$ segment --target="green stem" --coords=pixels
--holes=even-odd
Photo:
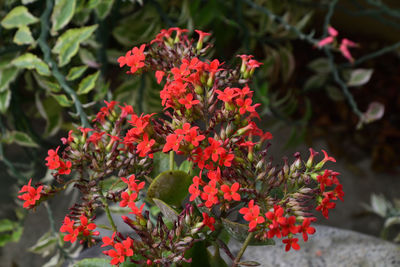
[[[232,265],[232,267],[236,267],[240,261],[240,260],[249,244],[254,235],[254,232],[250,232],[246,238],[241,248],[234,261]]]
[[[117,228],[113,219],[111,215],[111,214],[107,200],[104,196],[102,191],[102,187],[100,183],[100,185],[99,190],[101,198],[101,201],[104,206],[104,207],[106,214],[108,220],[111,226],[113,231],[116,232],[117,232]]]
[[[51,69],[52,74],[56,79],[62,88],[72,99],[75,105],[76,110],[79,115],[81,120],[82,126],[87,127],[91,127],[87,119],[87,116],[83,109],[82,103],[80,102],[76,93],[67,83],[64,77],[60,72],[55,61],[51,57],[51,52],[49,47],[47,43],[47,39],[49,32],[50,24],[50,20],[49,20],[51,12],[53,8],[53,0],[46,0],[46,5],[45,9],[40,18],[41,28],[40,37],[39,35],[38,42],[39,46],[42,51],[44,55],[44,60],[48,65]]]
[[[171,171],[174,170],[174,152],[172,149],[169,153],[169,166]]]

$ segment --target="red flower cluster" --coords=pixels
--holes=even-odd
[[[250,222],[249,227],[249,231],[254,231],[259,224],[261,228],[269,229],[266,232],[266,237],[270,239],[276,236],[278,238],[284,237],[288,237],[287,239],[283,239],[282,242],[286,244],[285,250],[288,251],[292,248],[296,250],[300,249],[300,247],[297,243],[298,239],[291,237],[296,234],[300,232],[303,236],[303,240],[306,241],[308,240],[308,234],[315,234],[315,228],[311,227],[310,224],[312,220],[316,220],[313,218],[303,218],[300,225],[296,224],[297,220],[295,216],[291,216],[287,217],[284,216],[284,210],[280,205],[275,205],[273,211],[269,211],[265,214],[265,218],[262,216],[260,216],[260,207],[254,204],[254,199],[249,202],[248,208],[242,208],[239,212],[244,215],[244,219]]]
[[[94,243],[94,241],[91,237],[99,235],[99,231],[93,231],[97,226],[93,223],[89,223],[87,217],[84,215],[79,216],[80,221],[77,221],[71,220],[67,215],[64,219],[63,225],[61,226],[60,231],[61,232],[69,233],[68,234],[64,236],[64,241],[68,241],[72,243],[74,243],[77,239],[77,238],[81,239],[82,244],[85,240],[89,242],[89,244]],[[76,224],[79,223],[78,227],[74,224]]]
[[[102,238],[103,243],[105,243],[100,247],[109,246],[113,246],[113,249],[111,249],[107,251],[103,251],[104,254],[110,256],[112,259],[110,263],[110,264],[115,265],[119,265],[119,264],[124,262],[126,257],[134,256],[133,255],[133,240],[129,237],[125,240],[120,241],[122,242],[117,242],[113,239],[115,239],[115,233],[114,233],[111,238],[110,238],[106,236]]]
[[[130,72],[127,72],[132,74],[144,67],[145,63],[144,64],[145,57],[144,50],[146,45],[142,44],[139,48],[135,47],[131,50],[127,52],[125,56],[122,56],[118,58],[118,63],[120,63],[120,67],[122,67],[126,65],[130,67]]]
[[[142,217],[142,211],[144,206],[144,202],[139,208],[136,205],[136,200],[139,193],[141,189],[143,189],[145,185],[145,182],[136,183],[139,181],[135,180],[135,176],[133,173],[128,179],[124,177],[121,177],[121,180],[128,185],[128,191],[125,191],[121,193],[121,198],[123,199],[119,202],[120,207],[124,207],[128,206],[132,210],[130,213],[134,214],[138,217]]]
[[[59,148],[58,146],[56,150],[50,149],[48,152],[48,156],[45,160],[47,161],[46,166],[50,169],[58,170],[58,174],[62,175],[63,174],[67,175],[70,174],[72,165],[71,161],[67,161],[65,162],[62,160],[60,158],[57,153],[58,153]]]
[[[30,179],[28,183],[28,185],[24,185],[20,191],[17,193],[24,193],[26,194],[19,195],[18,198],[25,201],[23,205],[23,209],[24,208],[30,209],[36,206],[36,202],[40,199],[43,186],[39,186],[36,190],[35,188],[31,186],[32,179]]]

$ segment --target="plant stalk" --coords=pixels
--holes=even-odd
[[[254,232],[250,232],[246,238],[243,244],[234,261],[232,265],[232,267],[236,267],[240,261],[240,260],[249,244],[254,235]]]

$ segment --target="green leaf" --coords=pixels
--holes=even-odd
[[[155,177],[159,175],[161,173],[170,170],[169,161],[169,154],[167,154],[162,152],[158,152],[153,154],[153,168],[150,174],[151,177]],[[127,83],[130,84],[132,83]]]
[[[40,98],[39,93],[35,93],[35,102],[40,114],[46,121],[46,128],[44,134],[46,137],[55,135],[57,133],[61,126],[63,120],[61,115],[62,109],[52,98],[47,98],[42,102]]]
[[[192,180],[190,176],[185,172],[177,170],[172,171],[166,171],[157,176],[150,185],[147,192],[147,196],[150,200],[154,198],[160,199],[170,205],[174,206],[179,207],[184,199],[188,194],[188,187],[192,184]]]
[[[70,29],[65,32],[58,38],[54,47],[52,51],[53,53],[58,54],[58,58],[59,66],[63,66],[70,62],[71,58],[78,52],[80,44],[91,36],[98,26],[96,25],[89,26],[80,28]]]
[[[56,0],[53,11],[51,16],[52,26],[52,30],[51,28],[52,33],[56,33],[56,32],[64,27],[69,23],[72,18],[74,14],[76,4],[76,0]]]
[[[74,80],[78,78],[87,70],[88,66],[84,65],[83,66],[79,66],[71,68],[66,77],[66,80],[70,81]]]
[[[22,0],[22,2],[24,5],[32,3],[38,1],[36,0]]]
[[[61,91],[61,89],[60,85],[56,82],[54,78],[52,76],[50,79],[39,75],[34,75],[34,77],[39,86],[44,89],[48,92],[51,92],[56,93]]]
[[[396,225],[400,224],[400,216],[396,216],[398,217],[391,217],[387,219],[386,220],[384,224],[384,228],[388,228],[389,227],[398,224]]]
[[[243,262],[239,262],[238,266],[239,265],[240,266],[260,266],[260,263],[259,263],[255,261],[245,261]]]
[[[311,70],[317,73],[323,73],[325,74],[330,73],[331,69],[329,62],[330,61],[326,58],[317,58],[308,64],[307,67]]]
[[[326,82],[327,80],[327,75],[325,74],[316,74],[309,78],[306,82],[303,89],[306,92],[312,90],[321,88]]]
[[[25,26],[22,26],[18,28],[18,30],[15,35],[13,41],[15,43],[18,45],[30,44],[34,43],[34,39],[33,38],[30,30],[29,27]]]
[[[179,170],[183,171],[189,174],[190,174],[193,168],[193,163],[190,161],[186,160],[182,162],[179,167]]]
[[[11,67],[3,69],[0,69],[0,93],[8,89],[9,84],[15,80],[18,75],[18,68],[11,66]]]
[[[351,72],[349,81],[347,83],[348,86],[360,86],[366,84],[370,79],[372,75],[373,71],[373,69],[356,69]]]
[[[222,220],[222,224],[228,233],[234,238],[240,242],[244,242],[249,233],[248,230],[249,229],[247,225],[246,225],[231,221],[227,219],[221,218]],[[274,240],[270,239],[267,239],[263,241],[254,238],[250,241],[250,245],[254,246],[273,245],[275,244]]]
[[[39,21],[36,17],[31,14],[25,6],[18,6],[14,8],[5,16],[1,22],[2,26],[7,29],[18,28],[22,26],[26,26],[35,23]]]
[[[160,210],[160,211],[167,220],[172,223],[176,221],[178,217],[179,214],[171,207],[163,201],[159,199],[155,198],[152,199],[152,200],[155,204]]]
[[[109,15],[110,12],[114,3],[114,0],[92,0],[90,1],[89,2],[89,8],[95,8],[96,13],[101,20],[102,20]]]
[[[19,225],[18,225],[16,229],[12,232],[11,236],[11,240],[9,241],[14,242],[18,242],[20,239],[22,235],[23,231],[23,227]]]
[[[43,60],[39,58],[35,55],[30,53],[26,53],[11,61],[13,62],[10,63],[19,68],[26,68],[31,70],[34,69],[41,75],[45,76],[49,76],[51,74],[49,68],[46,63],[42,61]]]
[[[330,85],[329,85],[325,87],[325,89],[328,95],[332,100],[337,101],[343,101],[345,98],[341,90],[334,86]]]
[[[192,262],[190,263],[184,263],[183,266],[186,267],[211,267],[209,260],[209,255],[206,244],[206,241],[195,242],[192,248],[188,250],[185,254],[185,258],[192,258]]]
[[[371,197],[371,211],[384,218],[387,214],[389,209],[389,205],[386,199],[381,195],[372,194]]]
[[[7,87],[7,89],[0,93],[0,113],[4,114],[7,110],[10,104],[11,96],[11,92]]]
[[[100,72],[101,71],[98,71],[93,74],[89,75],[83,79],[82,80],[79,84],[77,94],[80,95],[89,93],[95,86],[95,84],[99,76]]]
[[[52,94],[52,98],[53,96],[57,102],[63,107],[68,107],[72,106],[73,102],[67,98],[67,96],[63,94],[58,95],[56,94]]]
[[[109,259],[99,258],[86,258],[88,259],[84,259],[74,264],[74,267],[111,267]]]
[[[11,231],[14,229],[14,224],[11,220],[7,219],[4,219],[0,220],[0,232]]]
[[[30,136],[23,132],[17,131],[13,131],[9,134],[11,134],[14,141],[16,143],[22,146],[31,147],[38,147],[38,145],[34,142]]]
[[[385,106],[382,104],[378,102],[373,102],[371,103],[370,103],[366,112],[364,113],[363,114],[363,122],[368,123],[381,119],[383,117],[385,110]]]
[[[0,235],[0,247],[2,247],[8,243],[11,242],[12,238],[12,235],[9,233],[3,233],[1,234]]]
[[[38,254],[47,255],[55,248],[58,240],[57,236],[53,235],[50,231],[48,231],[39,238],[34,245],[28,248],[28,251]]]

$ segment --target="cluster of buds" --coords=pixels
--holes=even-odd
[[[239,220],[231,223],[239,223],[258,240],[266,240],[275,237],[282,238],[287,250],[300,248],[296,235],[301,234],[305,242],[316,231],[311,225],[316,219],[311,211],[318,210],[328,219],[328,210],[335,207],[333,200],[343,199],[342,187],[337,177],[339,173],[323,168],[326,162],[335,160],[327,155],[318,164],[314,158],[317,153],[310,149],[310,157],[305,163],[297,152],[291,165],[286,158],[282,167],[274,166],[267,152],[272,134],[259,129],[254,119],[260,118],[256,110],[259,105],[253,103],[253,92],[249,87],[255,69],[263,65],[248,55],[240,55],[241,65],[235,68],[230,68],[217,60],[201,60],[212,45],[203,43],[209,34],[196,30],[199,36],[196,46],[185,30],[173,28],[160,32],[152,42],[134,48],[118,59],[121,67],[128,66],[130,75],[152,71],[163,88],[160,92],[161,103],[164,108],[164,118],[159,118],[153,114],[136,114],[132,106],[105,101],[105,105],[94,118],[92,128],[80,128],[70,131],[67,138],[61,139],[65,147],[60,160],[58,149],[48,151],[47,166],[57,171],[54,176],[61,187],[30,189],[30,184],[19,192],[29,191],[29,196],[23,195],[19,197],[27,201],[23,207],[34,208],[42,196],[49,196],[65,188],[67,184],[73,183],[82,193],[81,203],[77,203],[65,220],[61,230],[68,233],[66,240],[73,242],[78,239],[91,242],[95,225],[87,222],[87,217],[94,217],[96,208],[108,209],[108,202],[118,203],[120,207],[129,207],[134,219],[124,216],[123,221],[131,227],[135,235],[122,236],[111,222],[114,232],[112,237],[103,237],[104,246],[113,246],[104,253],[111,257],[111,264],[116,265],[128,260],[144,265],[160,264],[164,266],[191,261],[183,255],[197,242],[215,239],[235,212],[242,215]],[[168,227],[159,215],[156,223],[152,223],[147,209],[143,203],[151,182],[149,176],[152,169],[153,157],[156,153],[169,153],[172,159],[176,153],[190,162],[193,172],[192,184],[186,188],[189,200],[182,212],[171,221],[173,227]],[[78,174],[78,178],[66,181],[61,177],[69,174],[72,170]],[[103,181],[117,177],[112,187],[104,188]],[[224,247],[231,258],[232,254],[219,240],[219,246]]]

